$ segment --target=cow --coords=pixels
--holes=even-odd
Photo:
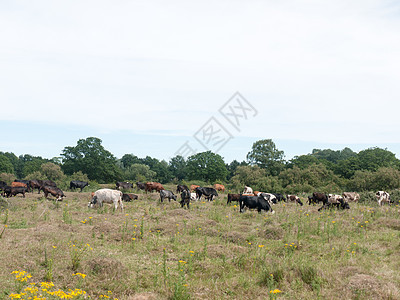
[[[286,200],[286,202],[296,202],[296,204],[300,204],[298,205],[303,206],[303,204],[299,197],[295,195],[287,195]]]
[[[172,194],[174,193],[168,190],[160,190],[160,199],[162,203],[165,198],[168,198],[169,202],[171,201],[171,198],[176,201],[177,198],[176,195]]]
[[[129,190],[127,189],[133,189],[133,184],[128,182],[116,182],[116,189],[120,190],[121,189]]]
[[[26,185],[28,193],[30,190],[30,180],[25,180],[15,179],[14,182],[18,182],[23,183]]]
[[[192,184],[190,187],[190,191],[193,192],[197,189],[196,188],[200,187],[201,186],[197,185]]]
[[[205,199],[209,201],[213,201],[214,196],[217,196],[218,198],[218,194],[217,192],[214,188],[208,187],[199,187],[195,189],[197,196],[197,198],[200,200],[203,194],[205,198]]]
[[[0,190],[4,190],[5,187],[8,186],[6,182],[2,181],[0,181]]]
[[[25,198],[25,194],[28,190],[27,187],[17,186],[18,187],[6,186],[4,189],[4,194],[8,197],[16,196],[18,194],[22,194],[23,196],[23,198]]]
[[[164,188],[161,183],[155,182],[147,182],[146,185],[145,189],[146,193],[149,192],[153,192],[151,191],[156,190],[157,192],[161,192],[159,191],[164,190]]]
[[[240,195],[239,199],[240,209],[240,213],[244,213],[244,208],[246,207],[250,209],[256,209],[260,214],[261,210],[270,211],[274,214],[275,213],[272,208],[268,201],[263,197],[261,196],[248,196]]]
[[[44,192],[44,189],[46,186],[57,187],[56,183],[50,180],[44,180],[42,181],[41,182],[41,186],[39,192],[39,194],[42,189]]]
[[[380,206],[382,206],[384,202],[388,203],[389,205],[394,202],[391,199],[390,194],[384,191],[378,191],[376,194],[377,199],[379,207]]]
[[[214,184],[213,187],[215,190],[225,192],[225,186],[221,184]]]
[[[80,188],[80,192],[82,192],[83,188],[90,185],[88,184],[90,183],[83,181],[70,181],[70,190],[77,189],[75,188]]]
[[[136,182],[136,186],[138,191],[141,190],[145,190],[146,188],[146,184],[142,182]]]
[[[242,194],[253,194],[253,189],[250,187],[246,186],[245,185],[244,190]]]
[[[182,209],[186,203],[187,209],[191,208],[189,207],[190,205],[191,195],[189,194],[191,194],[189,190],[185,190],[181,192],[181,200],[180,202]]]
[[[350,207],[348,203],[344,201],[342,196],[338,195],[330,194],[329,193],[326,202],[325,200],[322,207],[317,210],[320,211],[323,209],[334,207],[343,209],[350,209]]]
[[[286,199],[284,195],[280,193],[272,193],[276,198],[277,202],[283,201],[286,202]]]
[[[311,205],[311,204],[315,205],[316,203],[315,204],[312,196],[308,196],[308,204]]]
[[[177,187],[176,192],[179,193],[183,191],[184,190],[189,190],[189,188],[185,185],[177,185]]]
[[[239,194],[231,194],[229,193],[227,197],[227,204],[231,203],[233,201],[239,202],[239,199],[241,195]]]
[[[38,194],[40,194],[41,187],[43,183],[43,181],[41,180],[30,180],[30,183],[29,183],[32,193],[34,192],[34,189],[38,189]]]
[[[138,196],[134,194],[128,193],[130,194],[123,193],[122,198],[123,201],[127,202],[131,202],[133,200],[137,200],[138,198]]]
[[[326,194],[317,192],[314,192],[312,196],[312,201],[311,203],[309,198],[309,206],[312,202],[314,204],[318,204],[320,202],[326,203],[328,200],[328,196]]]
[[[91,201],[88,206],[90,208],[94,208],[98,204],[101,208],[103,205],[103,203],[114,204],[114,207],[116,211],[120,205],[121,211],[123,211],[123,207],[122,198],[123,193],[121,191],[109,189],[103,188],[105,189],[100,189],[95,192],[94,193]]]
[[[360,195],[358,193],[354,192],[343,192],[343,194],[342,195],[344,200],[348,202],[358,202],[359,198],[360,200]]]
[[[11,183],[11,187],[23,187],[27,188],[27,185],[26,184],[22,182],[17,182],[15,181]]]
[[[277,203],[277,200],[275,196],[271,193],[262,193],[262,192],[257,195],[257,196],[262,197],[272,206],[272,205]]]
[[[42,190],[43,190],[46,199],[48,196],[48,194],[50,194],[55,197],[56,197],[56,201],[62,201],[64,196],[65,197],[66,197],[61,189],[57,187],[51,186],[44,186]]]

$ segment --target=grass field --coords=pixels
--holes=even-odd
[[[139,200],[125,204],[124,212],[112,210],[107,204],[101,209],[88,209],[90,192],[66,192],[67,198],[57,203],[35,193],[8,199],[8,206],[2,206],[0,217],[0,299],[10,299],[10,294],[23,292],[32,282],[39,286],[46,280],[55,283],[48,291],[82,289],[93,299],[115,298],[120,299],[400,299],[400,222],[398,206],[380,207],[375,204],[352,204],[349,211],[316,211],[320,206],[312,206],[280,203],[274,206],[275,214],[247,211],[241,215],[236,204],[226,206],[226,195],[222,194],[213,202],[192,202],[190,210],[184,209],[176,201],[160,203],[158,194],[139,194]],[[22,273],[10,274],[14,271],[27,271],[32,277],[28,278]],[[62,298],[54,293],[49,299]]]

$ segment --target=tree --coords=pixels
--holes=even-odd
[[[50,162],[49,162],[41,165],[41,173],[49,180],[56,181],[54,182],[59,182],[65,179],[65,175],[61,169],[61,167],[60,166]]]
[[[142,164],[134,164],[123,170],[124,178],[129,180],[138,181],[149,181],[153,180],[156,176],[156,172],[152,171],[148,165]]]
[[[186,170],[187,164],[185,160],[182,156],[179,155],[172,158],[171,159],[169,163],[169,169],[172,176],[180,181],[184,179],[186,176]]]
[[[136,156],[132,154],[125,154],[120,160],[122,164],[123,168],[128,168],[128,167],[133,165],[134,164],[139,164],[143,163],[141,159]]]
[[[225,180],[228,173],[223,159],[221,156],[210,151],[198,153],[189,157],[187,161],[187,173],[190,180],[201,180],[213,183],[217,180],[221,181]]]
[[[251,151],[247,155],[247,159],[250,165],[256,165],[266,170],[268,175],[278,175],[284,167],[284,162],[283,158],[284,156],[284,152],[278,150],[274,142],[270,139],[263,139],[265,140],[260,140],[254,143]]]
[[[252,187],[254,189],[258,189],[258,185],[259,181],[261,178],[265,178],[266,174],[266,171],[257,166],[238,166],[235,171],[234,175],[231,179],[232,184],[237,191],[242,192],[243,189],[245,185]]]
[[[94,137],[90,137],[78,140],[77,145],[74,147],[69,146],[64,148],[61,155],[63,159],[63,163],[62,168],[66,174],[70,175],[76,172],[80,171],[88,175],[88,179],[103,182],[109,182],[117,180],[121,177],[122,173],[116,164],[116,158],[101,145],[101,139]]]
[[[14,173],[14,167],[13,165],[8,158],[8,157],[3,154],[0,154],[0,173]]]

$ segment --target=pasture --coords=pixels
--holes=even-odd
[[[237,202],[226,206],[227,196],[222,194],[212,202],[198,201],[191,202],[190,210],[181,208],[176,201],[160,203],[158,193],[140,194],[137,201],[124,204],[124,212],[115,211],[108,205],[98,209],[89,209],[90,192],[67,192],[63,202],[44,199],[43,194],[30,193],[24,198],[19,195],[1,202],[0,222],[0,299],[11,299],[9,294],[22,292],[31,282],[40,286],[45,280],[55,283],[48,291],[82,289],[93,299],[231,299],[400,299],[400,226],[399,209],[397,205],[378,207],[376,203],[350,203],[351,210],[336,210],[316,211],[321,205],[309,206],[304,198],[302,207],[292,203],[279,203],[273,206],[275,214],[247,211],[240,215]],[[25,281],[15,280],[16,275],[11,272],[24,270],[33,276]],[[57,299],[62,297],[55,294],[46,299]],[[175,191],[176,186],[166,185],[167,189]]]

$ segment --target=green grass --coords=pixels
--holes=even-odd
[[[11,271],[24,270],[32,274],[31,282],[39,282],[51,278],[56,286],[66,289],[78,288],[78,279],[71,275],[77,272],[87,274],[86,278],[79,281],[79,288],[83,289],[94,299],[111,291],[113,297],[120,299],[132,299],[140,296],[144,299],[367,299],[400,299],[400,279],[398,254],[400,249],[400,232],[399,207],[379,207],[375,204],[351,204],[351,210],[317,212],[318,206],[299,206],[281,203],[274,206],[275,214],[247,211],[241,215],[235,203],[226,207],[226,195],[222,195],[214,202],[192,202],[190,210],[180,208],[176,201],[160,203],[158,194],[139,194],[139,201],[124,203],[125,212],[115,211],[109,206],[99,209],[87,209],[90,193],[67,192],[67,198],[57,205],[36,194],[29,194],[25,199],[18,197],[9,199],[8,211],[4,208],[0,213],[0,232],[4,230],[0,243],[0,299],[8,299],[8,294],[16,291]],[[271,296],[269,291],[276,289],[283,292]]]

